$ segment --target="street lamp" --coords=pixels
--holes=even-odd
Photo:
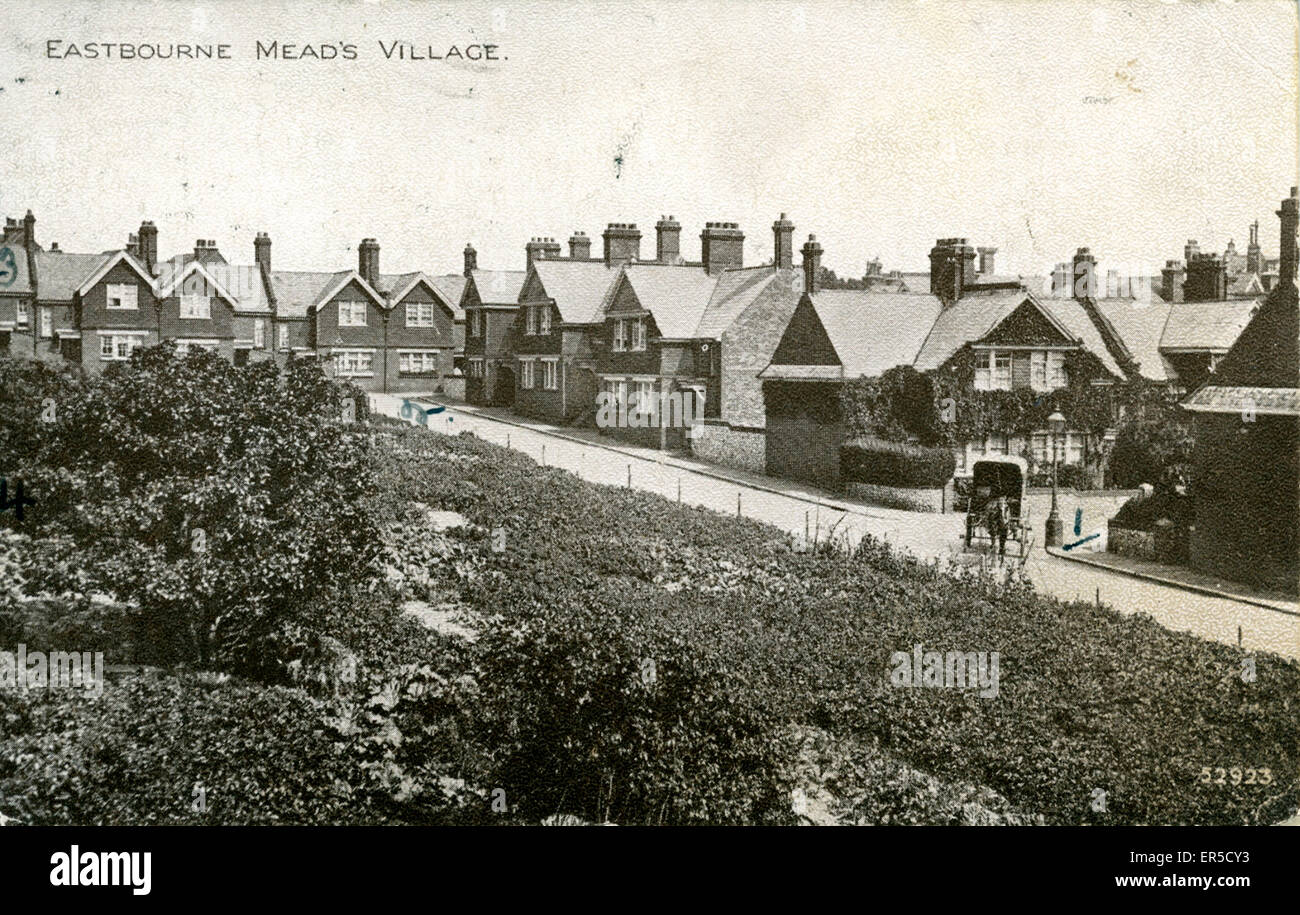
[[[1048,421],[1052,437],[1052,447],[1053,469],[1050,512],[1046,521],[1045,538],[1045,546],[1050,547],[1060,547],[1063,543],[1063,524],[1059,514],[1057,485],[1058,455],[1057,445],[1058,439],[1065,429],[1066,418],[1058,411],[1053,413],[1048,417]]]

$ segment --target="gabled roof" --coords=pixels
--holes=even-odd
[[[71,302],[76,292],[89,277],[94,274],[110,256],[102,253],[87,254],[45,251],[35,253],[35,259],[38,282],[38,300],[52,302]]]
[[[1224,301],[1170,304],[1169,317],[1160,341],[1160,348],[1166,352],[1195,351],[1225,353],[1232,347],[1259,307],[1258,302],[1251,300],[1230,300]]]
[[[702,267],[635,263],[623,268],[626,279],[641,306],[652,315],[662,337],[670,339],[688,339],[696,336],[696,331],[708,308],[718,281],[718,275],[711,275]]]
[[[719,275],[711,297],[692,336],[705,339],[721,339],[723,334],[765,290],[775,285],[788,291],[792,301],[796,301],[802,292],[802,271],[795,269],[774,270],[771,264],[759,267],[725,270]]]
[[[526,271],[494,270],[473,270],[471,276],[480,301],[485,305],[517,305],[520,292],[527,276]]]
[[[365,293],[370,296],[375,303],[384,308],[392,307],[390,302],[364,279],[358,271],[352,270],[337,274],[335,282],[327,286],[311,307],[317,311],[351,282],[356,282]]]
[[[928,335],[915,358],[915,368],[921,372],[937,369],[963,346],[986,336],[1030,297],[1024,290],[1000,290],[964,297],[938,314]]]
[[[1284,283],[1275,289],[1242,332],[1214,371],[1210,381],[1185,404],[1190,410],[1205,404],[1214,396],[1212,392],[1201,395],[1209,388],[1274,388],[1295,391],[1300,388],[1300,311],[1297,307],[1297,292],[1294,283]]]
[[[842,364],[844,377],[876,376],[893,367],[914,362],[943,309],[941,301],[931,294],[902,293],[867,290],[821,290],[811,296],[813,306]]]
[[[308,313],[322,298],[325,291],[339,284],[340,278],[351,277],[355,271],[325,272],[291,271],[272,270],[271,275],[271,285],[276,301],[278,314],[287,317],[306,317]]]
[[[606,266],[603,261],[574,261],[541,259],[534,261],[530,269],[538,278],[547,297],[554,301],[562,322],[573,324],[595,323],[602,320],[607,301],[621,272],[621,266]]]
[[[204,265],[202,261],[195,259],[171,275],[160,275],[157,282],[156,294],[159,299],[171,296],[190,274],[200,273],[217,293],[233,306],[239,304],[237,296],[230,292],[221,281],[216,278]]]
[[[1126,377],[1124,372],[1110,351],[1101,332],[1088,314],[1083,304],[1073,299],[1054,298],[1043,300],[1034,299],[1049,311],[1066,330],[1068,336],[1079,341],[1085,349],[1097,357],[1107,371],[1119,378]]]
[[[421,283],[431,292],[435,299],[454,319],[456,314],[456,307],[447,300],[445,293],[431,278],[422,272],[415,272],[406,274],[392,275],[380,274],[380,286],[385,290],[390,305],[396,305]]]
[[[119,263],[125,263],[135,272],[153,289],[155,281],[143,264],[128,252],[124,250],[105,252],[106,256],[104,260],[81,284],[76,290],[83,295],[96,285],[109,271]]]

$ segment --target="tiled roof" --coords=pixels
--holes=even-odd
[[[606,266],[603,261],[541,260],[534,261],[533,266],[547,296],[555,302],[563,323],[595,323],[602,319],[606,301],[620,272],[619,266]]]
[[[31,290],[28,262],[28,249],[24,244],[17,242],[5,242],[0,247],[0,251],[9,253],[1,255],[4,259],[3,266],[5,273],[4,278],[0,285],[0,292],[10,294],[28,294]],[[42,252],[36,251],[35,255],[39,258]]]
[[[71,302],[75,291],[112,255],[103,253],[86,254],[36,251],[35,257],[38,283],[38,299],[42,301],[61,302]]]
[[[1212,378],[1213,385],[1220,387],[1261,387],[1293,390],[1300,387],[1300,310],[1297,306],[1297,292],[1295,284],[1287,283],[1274,289],[1216,368]]]
[[[434,276],[429,278],[451,305],[455,320],[459,321],[464,319],[464,312],[461,306],[461,301],[464,289],[467,284],[467,278],[461,274],[445,274]]]
[[[802,271],[795,269],[777,271],[768,266],[727,270],[719,274],[711,297],[692,336],[697,338],[720,339],[723,333],[755,300],[766,289],[773,283],[781,284],[790,291],[793,301],[797,301],[802,289]]]
[[[280,315],[290,317],[306,317],[310,309],[326,291],[352,271],[324,272],[286,271],[275,270],[271,273],[273,289],[277,304],[277,311]]]
[[[907,291],[919,294],[930,294],[930,273],[917,273],[903,272],[900,276],[903,285]]]
[[[234,308],[237,313],[270,313],[270,306],[259,265],[235,265],[222,260],[202,261],[202,267],[225,291],[235,298]],[[157,283],[160,290],[164,288],[186,270],[196,259],[191,255],[179,255],[157,265]]]
[[[1097,299],[1098,310],[1109,320],[1137,363],[1142,376],[1153,381],[1165,381],[1176,377],[1176,372],[1165,356],[1160,352],[1160,341],[1168,318],[1171,305],[1157,298],[1149,302],[1122,298]]]
[[[943,310],[941,300],[929,294],[900,293],[865,290],[821,290],[811,297],[815,310],[843,366],[844,377],[875,376],[898,365],[912,363]]]
[[[527,275],[525,271],[473,270],[472,277],[480,300],[487,305],[498,305],[502,304],[517,305],[520,292]]]
[[[1001,290],[964,297],[938,314],[928,335],[915,358],[915,368],[921,372],[937,369],[964,345],[985,336],[1028,298],[1024,290]]]
[[[1081,341],[1083,347],[1099,359],[1107,370],[1117,377],[1124,378],[1124,373],[1107,346],[1104,337],[1081,303],[1073,299],[1053,298],[1039,301],[1069,332],[1073,337]]]
[[[1193,412],[1226,413],[1243,413],[1252,412],[1258,415],[1300,415],[1300,389],[1294,388],[1227,386],[1215,384],[1205,384],[1183,403],[1184,407]]]
[[[1166,351],[1195,350],[1226,352],[1236,341],[1258,307],[1258,302],[1249,299],[1212,302],[1178,303],[1169,306],[1169,317],[1160,341],[1160,347]]]
[[[649,264],[630,264],[625,269],[626,276],[642,307],[652,314],[662,337],[679,339],[693,338],[707,310],[719,277],[709,274],[702,267]]]

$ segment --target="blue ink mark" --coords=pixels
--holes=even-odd
[[[1081,532],[1082,508],[1076,508],[1074,527],[1074,532],[1077,537]]]
[[[17,266],[13,250],[7,246],[0,249],[0,287],[9,287],[17,280]]]
[[[407,420],[413,419],[420,424],[427,426],[427,421],[429,416],[444,412],[446,409],[445,405],[437,405],[427,409],[404,398],[400,412],[401,418]]]
[[[1070,544],[1064,545],[1062,549],[1068,551],[1092,540],[1097,539],[1100,535],[1099,533],[1095,533]]]

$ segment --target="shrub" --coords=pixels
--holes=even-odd
[[[1145,418],[1124,424],[1119,430],[1112,451],[1109,468],[1112,485],[1121,488],[1131,488],[1146,483],[1156,486],[1167,486],[1177,482],[1186,482],[1190,477],[1194,444],[1190,424],[1177,416],[1163,416],[1159,418]]]
[[[1160,527],[1159,522],[1166,519],[1170,522],[1169,526],[1175,529],[1184,529],[1193,522],[1192,500],[1186,496],[1164,488],[1155,490],[1150,496],[1133,496],[1122,505],[1112,520],[1117,527],[1133,530],[1152,532]]]
[[[931,448],[908,443],[883,441],[878,439],[863,437],[846,443],[840,448],[841,476],[846,481],[918,488],[942,487],[952,478],[956,465],[955,456],[946,448]]]

